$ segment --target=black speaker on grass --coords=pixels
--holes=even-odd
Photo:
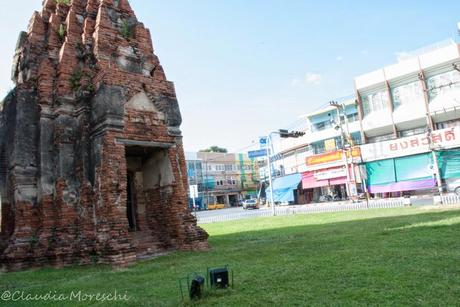
[[[194,300],[201,299],[203,295],[203,290],[205,282],[205,278],[201,276],[196,276],[192,279],[189,290],[190,299]]]
[[[205,277],[202,276],[196,273],[191,273],[193,274],[189,274],[186,278],[182,278],[178,280],[182,301],[184,301],[184,289],[182,288],[186,288],[188,292],[190,300],[192,301],[201,299],[203,297],[205,293],[204,288],[206,280]],[[186,284],[184,287],[184,283]]]
[[[229,276],[230,276],[228,266],[224,266],[226,267],[208,269],[208,274],[210,285],[211,287],[216,288],[225,289],[229,287],[230,283]]]

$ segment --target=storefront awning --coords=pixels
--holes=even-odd
[[[273,182],[273,197],[275,202],[285,202],[294,201],[294,195],[293,191],[297,188],[302,178],[300,174],[294,174],[274,179]],[[266,194],[268,199],[270,198],[270,190],[269,186],[266,190]]]
[[[303,189],[310,189],[329,186],[339,185],[346,184],[347,180],[347,176],[346,167],[342,165],[338,167],[326,168],[319,170],[313,171],[309,171],[302,173],[302,183]],[[349,174],[354,174],[353,173],[353,168],[350,164],[349,169]],[[354,177],[350,175],[350,180]]]
[[[374,193],[397,192],[416,190],[430,189],[436,185],[432,168],[433,164],[431,153],[416,155],[376,161],[366,163],[367,175],[367,181],[369,192]]]

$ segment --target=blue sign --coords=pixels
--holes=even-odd
[[[267,147],[267,137],[260,137],[259,140],[260,148],[262,149]]]
[[[248,156],[250,159],[254,159],[255,158],[267,156],[267,150],[265,149],[260,149],[262,150],[250,151],[248,152]]]

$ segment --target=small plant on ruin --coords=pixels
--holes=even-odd
[[[81,82],[83,75],[82,71],[80,70],[76,70],[78,71],[73,72],[70,78],[70,85],[72,90],[74,91],[78,91],[81,87]]]
[[[39,239],[37,235],[35,233],[30,239],[30,246],[32,249],[39,243]]]
[[[70,6],[71,2],[71,0],[55,0],[55,3],[58,5],[63,5]]]
[[[121,26],[121,33],[124,38],[127,39],[131,38],[131,30],[129,25],[127,21],[123,20]]]
[[[59,28],[57,33],[60,39],[62,40],[64,39],[66,34],[66,30],[63,24],[60,24]]]
[[[81,42],[77,43],[75,48],[76,50],[76,55],[79,60],[84,60],[86,55],[86,51],[84,46]]]

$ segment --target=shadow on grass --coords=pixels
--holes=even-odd
[[[152,260],[139,263],[126,269],[116,270],[104,266],[74,267],[59,270],[49,269],[4,274],[0,275],[0,294],[5,290],[18,290],[33,293],[83,291],[88,293],[117,291],[121,293],[128,292],[129,302],[111,302],[117,306],[176,306],[181,303],[177,280],[192,272],[205,272],[207,267],[229,264],[235,271],[235,290],[214,292],[200,303],[206,305],[251,306],[256,305],[329,305],[404,304],[455,305],[460,294],[460,274],[458,263],[460,256],[459,239],[460,227],[458,223],[444,223],[460,218],[460,211],[422,212],[416,210],[415,214],[372,218],[372,211],[368,218],[327,223],[327,216],[354,216],[350,213],[319,216],[296,216],[271,219],[267,218],[245,221],[240,224],[253,230],[226,234],[221,231],[219,236],[210,236],[211,251],[205,252],[179,252]],[[210,226],[209,228],[234,227],[234,222]],[[47,306],[49,302],[36,302],[35,306]],[[274,221],[275,229],[270,229],[270,221]],[[65,302],[70,306],[76,303]],[[26,306],[25,302],[17,302]]]

